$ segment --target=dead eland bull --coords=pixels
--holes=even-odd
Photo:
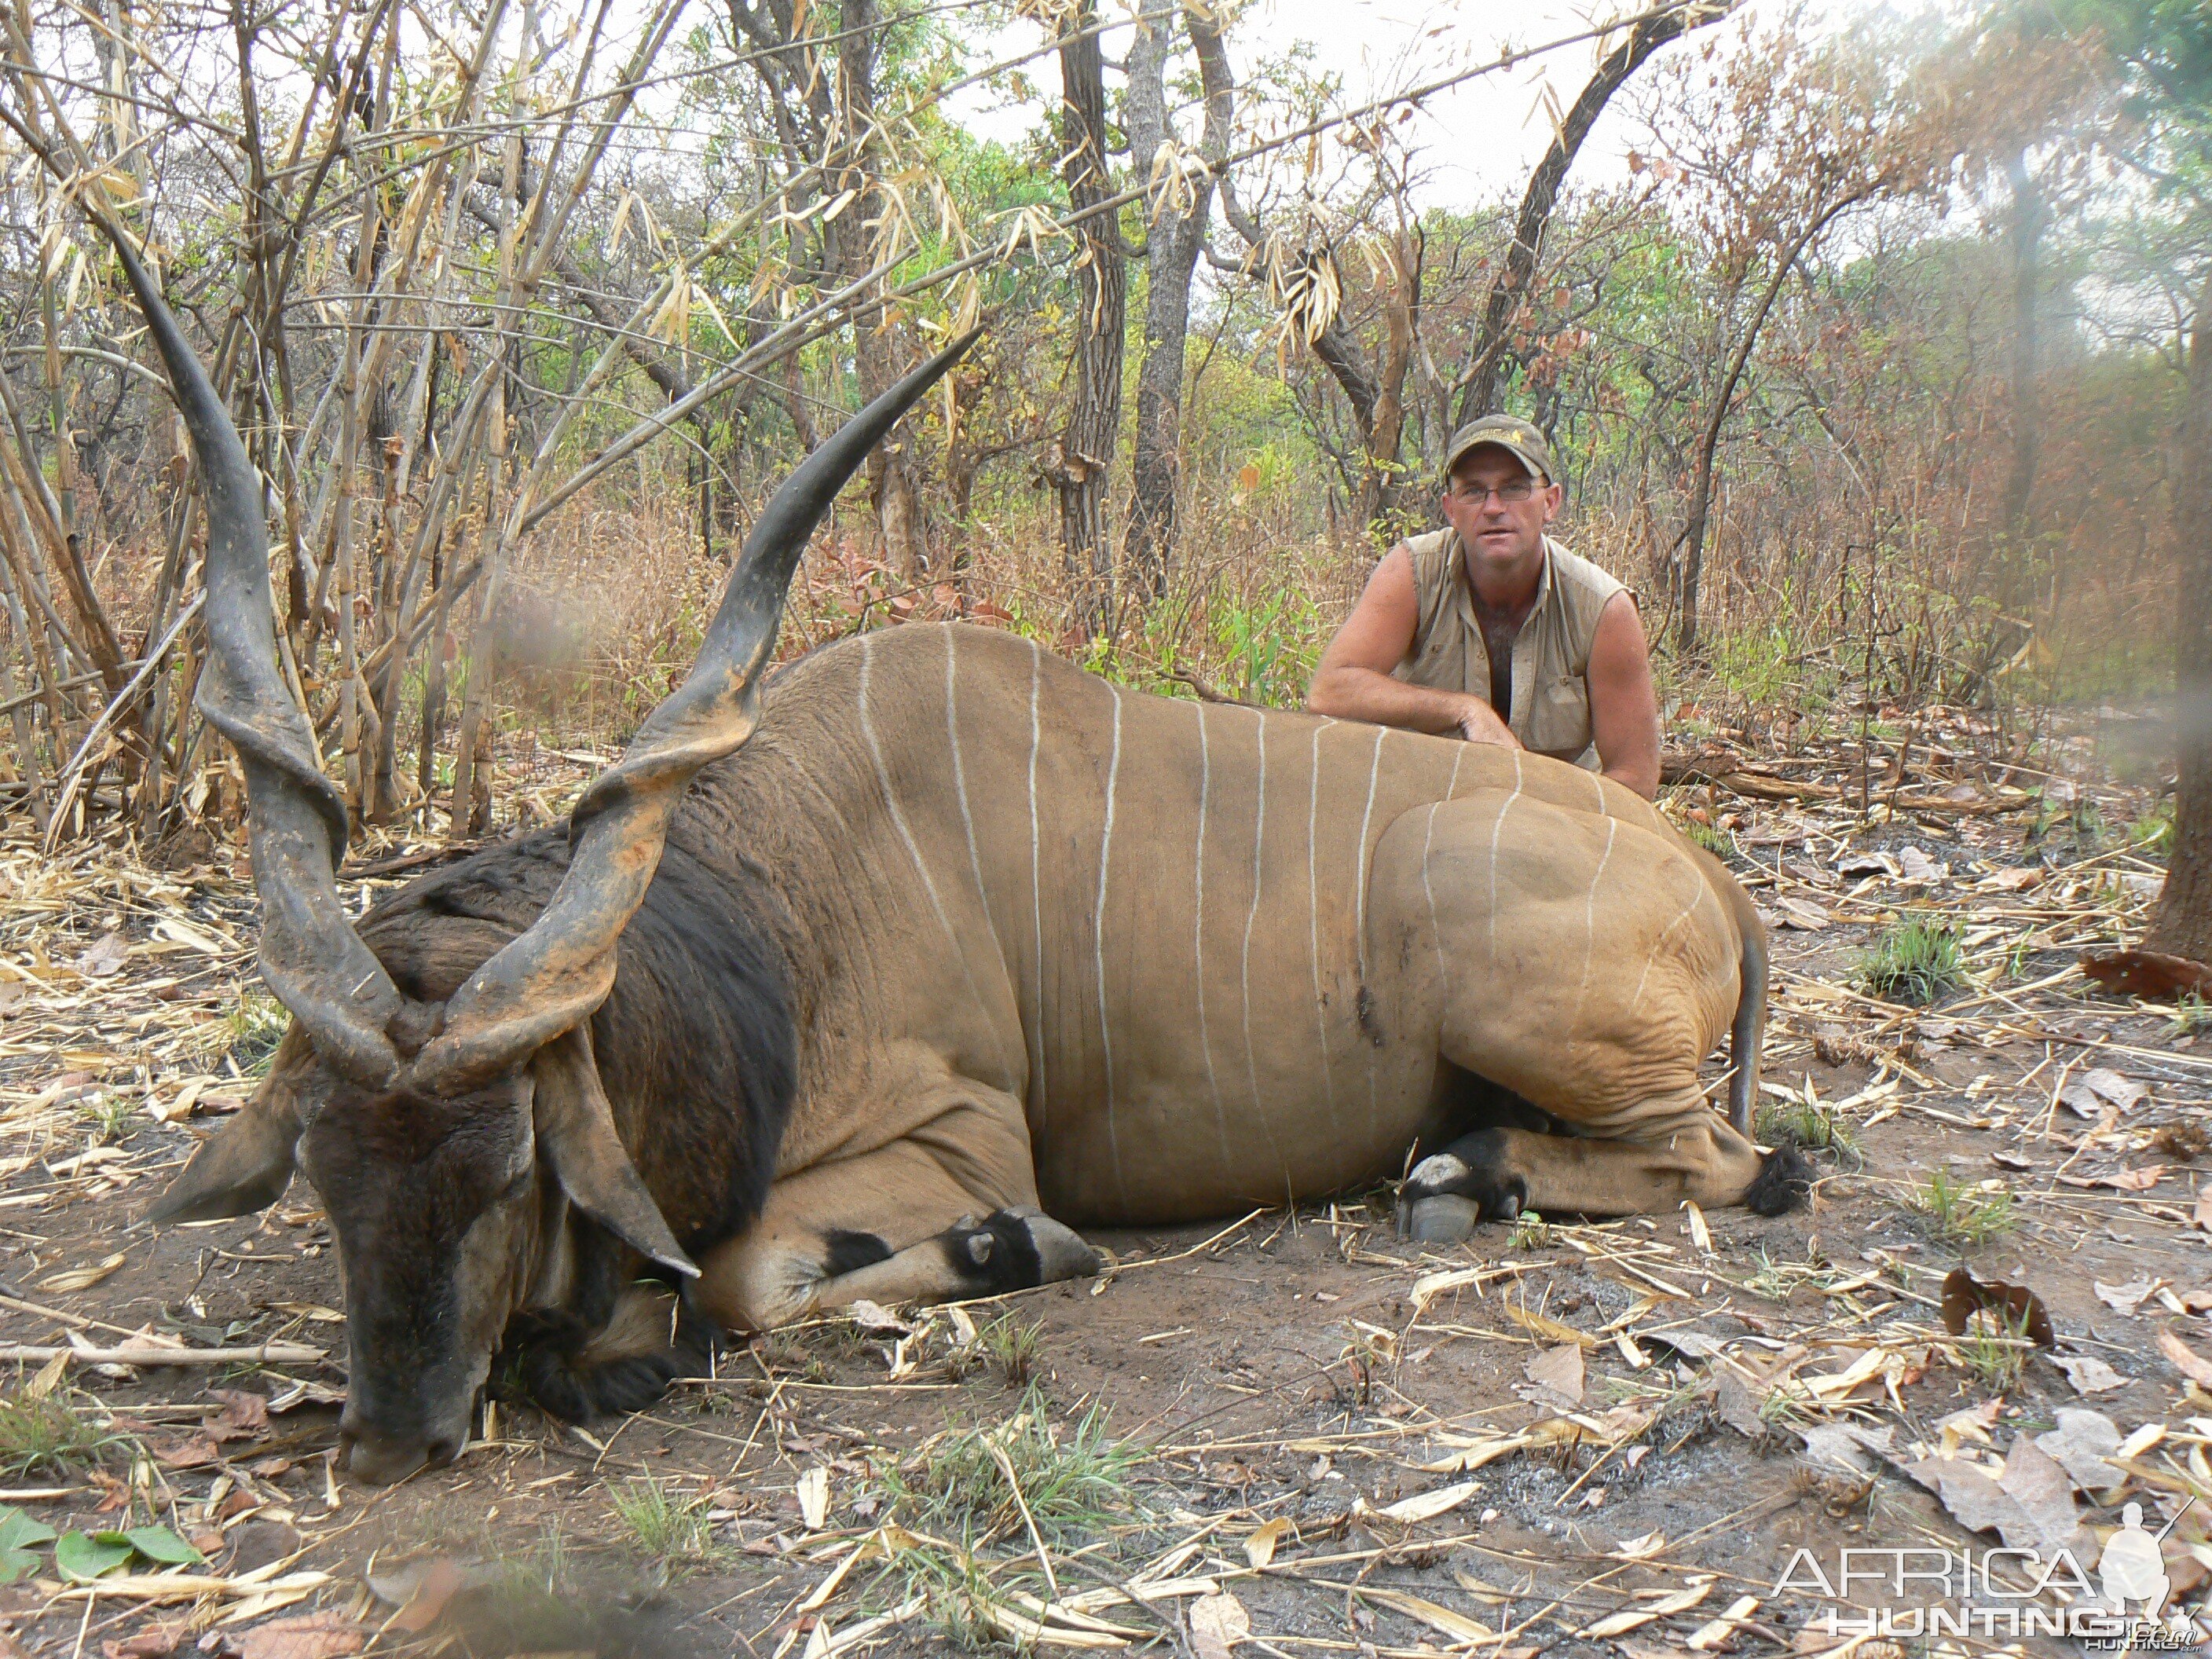
[[[790,576],[813,527],[862,458],[967,343],[918,370],[801,464],[758,520],[691,674],[580,800],[567,831],[532,835],[418,880],[351,925],[334,889],[346,820],[276,668],[260,498],[235,431],[142,265],[119,248],[197,447],[208,508],[210,659],[201,704],[246,761],[264,978],[296,1018],[263,1088],[184,1170],[160,1206],[166,1218],[211,1218],[266,1206],[301,1168],[328,1210],[343,1265],[352,1359],[343,1432],[356,1475],[384,1482],[456,1455],[493,1364],[566,1418],[643,1405],[721,1328],[760,1328],[865,1297],[886,1304],[1006,1290],[1091,1273],[1096,1259],[1072,1225],[1175,1223],[1361,1186],[1400,1170],[1409,1146],[1436,1148],[1404,1187],[1401,1221],[1418,1238],[1447,1240],[1520,1208],[1620,1214],[1699,1203],[1784,1209],[1803,1191],[1802,1167],[1746,1140],[1765,1000],[1763,932],[1741,890],[1631,791],[1554,761],[1378,727],[1130,694],[1001,632],[915,625],[822,649],[763,684]],[[1472,1124],[1481,1079],[1518,1093],[1571,1133]],[[1707,1105],[1697,1067],[1731,1028],[1736,1065],[1729,1118]]]

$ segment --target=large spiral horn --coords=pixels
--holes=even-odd
[[[208,526],[205,620],[211,658],[199,680],[196,705],[238,750],[246,776],[252,866],[263,910],[258,960],[264,980],[306,1030],[317,1052],[352,1078],[372,1087],[390,1079],[399,1060],[386,1030],[401,1000],[389,976],[352,928],[336,889],[335,872],[347,843],[347,813],[342,797],[321,770],[312,727],[280,676],[268,569],[268,546],[260,483],[230,416],[128,235],[103,213],[90,216],[112,246],[164,364],[198,463]]]
[[[690,676],[647,718],[623,757],[588,787],[571,816],[571,860],[557,892],[532,927],[484,963],[447,1003],[442,1028],[416,1059],[416,1085],[443,1094],[477,1086],[580,1023],[601,1003],[613,983],[616,940],[647,891],[664,848],[668,823],[689,782],[702,768],[741,747],[755,729],[759,679],[771,656],[792,576],[811,535],[845,483],[899,419],[972,344],[981,330],[964,335],[867,406],[805,460],[773,496],[750,534]]]

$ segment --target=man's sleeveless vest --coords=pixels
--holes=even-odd
[[[1604,570],[1547,537],[1535,602],[1515,642],[1511,667],[1511,704],[1506,724],[1525,748],[1593,769],[1599,764],[1593,744],[1586,669],[1604,605],[1625,586]],[[1448,528],[1409,539],[1419,615],[1411,651],[1394,674],[1412,684],[1490,698],[1490,659],[1469,590],[1462,546],[1457,532]]]

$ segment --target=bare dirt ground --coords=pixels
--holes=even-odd
[[[2124,1500],[2142,1504],[2180,1600],[2205,1595],[2212,1488],[2212,1053],[2188,1015],[2098,995],[2075,969],[2078,951],[2133,938],[2158,872],[2124,832],[2150,798],[2112,782],[1950,774],[1875,787],[1833,757],[1689,788],[1675,802],[1734,830],[1737,866],[1782,926],[1764,1132],[1832,1139],[1813,1207],[1772,1221],[1739,1212],[1486,1227],[1464,1248],[1425,1253],[1395,1239],[1387,1193],[1188,1230],[1097,1236],[1116,1262],[1103,1279],[956,1310],[890,1310],[755,1340],[640,1417],[566,1431],[519,1403],[495,1404],[458,1466],[376,1492],[331,1470],[343,1358],[338,1273],[312,1192],[301,1183],[263,1218],[155,1233],[137,1219],[191,1142],[244,1094],[276,1028],[251,991],[252,896],[227,846],[159,866],[100,848],[50,859],[21,837],[0,848],[0,1342],[30,1346],[311,1345],[324,1362],[123,1368],[26,1359],[0,1399],[0,1572],[9,1652],[143,1659],[174,1651],[297,1659],[352,1653],[830,1656],[999,1645],[1308,1654],[2073,1651],[1994,1625],[1888,1644],[1812,1628],[1822,1608],[1960,1600],[1867,1581],[1832,1603],[1784,1570],[1800,1548],[1832,1580],[1841,1549],[2069,1546],[2090,1571]],[[1864,990],[1869,943],[1905,914],[1941,918],[1961,952],[1964,981],[1921,1009]],[[163,1527],[204,1555],[177,1577],[143,1556],[75,1582],[42,1535]],[[1990,1313],[1947,1329],[1945,1279],[1958,1267],[2037,1295],[2057,1346],[2009,1334]]]

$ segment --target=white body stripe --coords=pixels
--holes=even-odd
[[[1516,776],[1515,787],[1502,804],[1493,827],[1490,851],[1488,927],[1490,957],[1494,964],[1498,957],[1498,864],[1501,835],[1506,815],[1522,791],[1522,772],[1519,750],[1512,750]]]
[[[1368,841],[1379,773],[1380,752],[1389,727],[1376,726],[1376,735],[1359,837],[1354,849],[1357,947],[1363,990],[1365,985],[1367,964],[1364,925],[1364,904],[1368,870]]]
[[[1040,850],[1041,843],[1037,787],[1037,763],[1041,740],[1040,701],[1042,650],[1034,640],[1030,641],[1031,680],[1030,693],[1030,750],[1027,767],[1033,915],[1033,994],[1030,1040],[1032,1056],[1031,1085],[1039,1114],[1039,1127],[1042,1132],[1049,1109],[1043,1053],[1044,999]]]
[[[921,878],[933,911],[959,963],[970,994],[1000,1048],[1004,1086],[1012,1093],[1016,1079],[1000,1032],[947,913],[936,884],[898,800],[868,707],[873,635],[865,633],[860,635],[861,648],[859,699],[859,711],[864,738],[869,747],[884,802],[902,842]]]
[[[1255,1110],[1279,1164],[1281,1159],[1264,1104],[1256,1073],[1256,1060],[1251,1018],[1251,985],[1249,969],[1253,935],[1261,903],[1267,794],[1267,765],[1266,737],[1268,722],[1266,714],[1255,710],[1258,752],[1258,790],[1255,819],[1252,875],[1253,889],[1243,939],[1241,969],[1243,1036],[1249,1085]],[[1287,1165],[1284,1169],[1286,1188],[1291,1184]]]
[[[1381,749],[1390,728],[1377,726],[1359,837],[1354,849],[1357,951],[1359,981],[1356,997],[1364,1000],[1374,995],[1369,983],[1369,966],[1364,922],[1364,902],[1369,874],[1368,842],[1378,779]],[[1376,1109],[1378,1103],[1374,1045],[1364,1039],[1359,1046],[1364,1059],[1370,1112]],[[1358,1023],[1358,1003],[1354,1004],[1354,1022]]]
[[[1122,710],[1119,688],[1106,683],[1114,704],[1111,749],[1101,844],[1099,875],[1094,922],[1095,976],[1097,981],[1109,1141],[1117,1188],[1126,1201],[1127,1188],[1119,1146],[1109,1000],[1105,974],[1104,929],[1112,836],[1115,820],[1121,739]]]
[[[1439,976],[1439,990],[1447,990],[1449,984],[1448,969],[1442,947],[1440,928],[1431,878],[1430,860],[1435,817],[1443,801],[1431,804],[1428,812],[1421,858],[1421,873]]]
[[[1565,1034],[1565,1042],[1571,1044],[1577,1029],[1594,962],[1595,938],[1595,902],[1598,886],[1608,864],[1617,836],[1618,822],[1607,817],[1606,842],[1586,900],[1586,929],[1585,957],[1577,994],[1576,1013]]]
[[[988,929],[1003,960],[1003,944],[999,940],[981,866],[980,854],[965,779],[963,750],[958,731],[957,712],[955,630],[948,627],[943,631],[945,642],[945,714],[955,789],[967,841],[972,877]]]
[[[1200,742],[1201,781],[1194,853],[1194,983],[1200,1036],[1212,1108],[1216,1117],[1219,1151],[1224,1170],[1232,1166],[1233,1156],[1227,1135],[1223,1101],[1212,1053],[1206,1000],[1206,976],[1203,955],[1205,920],[1204,861],[1210,809],[1210,744],[1204,702],[1195,702]]]
[[[1318,1045],[1332,1126],[1341,1134],[1334,1094],[1320,962],[1318,928],[1317,848],[1318,781],[1321,766],[1320,739],[1323,729],[1334,723],[1326,718],[1313,728],[1308,829],[1309,839],[1310,957]]]
[[[1674,931],[1692,915],[1710,890],[1701,877],[1698,881],[1698,889],[1678,915],[1660,934],[1649,955],[1632,998],[1631,1012],[1638,1008],[1650,968]]]

